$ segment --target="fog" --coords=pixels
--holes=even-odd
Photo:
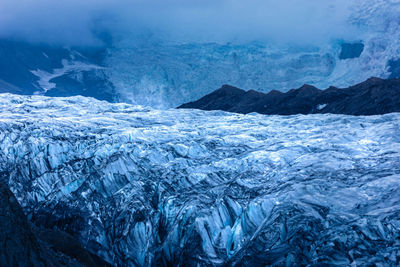
[[[171,40],[176,40],[184,42],[234,42],[263,41],[307,43],[324,42],[331,39],[344,38],[350,38],[357,39],[359,34],[355,28],[350,27],[348,21],[350,4],[357,0],[222,0],[109,0],[0,0],[0,38],[9,38],[28,41],[67,45],[82,45],[87,46],[102,45],[101,33],[108,33],[116,39],[128,39],[145,33]]]

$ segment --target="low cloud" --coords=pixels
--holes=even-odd
[[[1,0],[0,5],[0,37],[39,42],[69,45],[102,45],[101,34],[106,32],[119,39],[130,38],[144,33],[148,33],[168,39],[189,42],[246,42],[255,40],[281,42],[314,43],[336,38],[354,38],[358,33],[348,23],[350,4],[357,0],[337,0],[333,1],[309,0],[192,0],[89,0],[82,1],[72,0]]]

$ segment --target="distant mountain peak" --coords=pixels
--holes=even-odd
[[[245,93],[246,91],[242,89],[232,86],[226,84],[224,85],[216,91],[221,92],[222,92],[230,94],[236,94]]]
[[[179,108],[193,108],[209,110],[221,110],[240,113],[247,113],[256,112],[264,114],[278,114],[282,115],[320,113],[331,113],[357,115],[368,115],[381,114],[393,112],[400,112],[400,79],[391,79],[387,80],[373,77],[361,83],[342,90],[332,86],[325,90],[321,90],[309,84],[305,84],[297,89],[293,89],[285,93],[274,90],[266,94],[252,90],[246,92],[238,88],[226,85],[219,89],[196,101],[181,105]],[[224,95],[218,94],[222,90]],[[234,100],[231,96],[235,96]]]

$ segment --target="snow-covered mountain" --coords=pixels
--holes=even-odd
[[[378,116],[314,115],[281,116],[247,115],[189,110],[155,110],[127,104],[112,104],[83,97],[55,98],[1,94],[0,99],[0,170],[3,176],[8,176],[10,187],[31,221],[40,226],[59,229],[71,234],[86,248],[118,266],[178,265],[183,266],[236,264],[250,266],[261,264],[296,266],[304,264],[361,266],[370,264],[394,266],[400,264],[400,212],[400,114],[396,113]]]
[[[122,96],[123,101],[162,108],[173,107],[199,98],[226,84],[241,88],[267,92],[271,90],[287,91],[294,88],[298,88],[305,84],[310,84],[319,88],[326,88],[333,86],[344,88],[366,80],[371,77],[389,78],[399,77],[400,69],[400,1],[375,0],[371,1],[354,0],[350,6],[350,10],[347,20],[348,29],[344,27],[343,32],[354,31],[354,35],[334,38],[313,44],[299,40],[288,44],[268,42],[236,43],[211,43],[168,41],[159,38],[146,36],[150,41],[130,42],[126,41],[115,44],[106,60],[106,65],[110,66],[108,74]],[[321,18],[320,24],[324,25],[324,18]],[[327,33],[332,29],[326,29]]]
[[[91,96],[98,99],[112,101],[118,98],[114,87],[105,73],[105,68],[103,61],[106,52],[104,48],[95,48],[85,49],[71,48],[41,44],[33,44],[25,42],[15,41],[0,39],[0,92],[7,92],[30,95],[32,94],[52,96],[67,96],[76,95]]]
[[[331,22],[326,25],[326,35],[332,38],[315,41],[305,41],[299,33],[299,39],[288,43],[256,40],[251,42],[237,41],[222,41],[214,42],[198,40],[170,38],[156,32],[133,37],[126,35],[109,40],[104,48],[72,49],[6,41],[0,41],[0,91],[32,94],[35,93],[56,96],[66,96],[79,94],[113,101],[115,100],[160,108],[176,107],[181,104],[198,99],[227,83],[247,90],[252,89],[263,92],[274,90],[285,91],[308,84],[321,88],[332,86],[344,88],[366,80],[371,77],[389,78],[400,77],[400,2],[396,0],[352,0],[348,6],[348,16],[344,19],[345,25],[337,25],[338,29]],[[322,16],[317,23],[323,25],[326,19]],[[337,33],[343,32],[343,36]]]

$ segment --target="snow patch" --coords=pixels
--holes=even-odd
[[[317,106],[317,110],[321,110],[325,108],[327,105],[328,104],[320,104],[318,105]]]
[[[99,69],[104,69],[104,67],[92,64],[85,63],[80,61],[74,61],[63,59],[62,62],[63,67],[54,69],[51,73],[44,70],[36,69],[38,70],[31,70],[31,73],[38,77],[39,79],[38,83],[40,87],[41,87],[43,91],[36,91],[34,95],[44,95],[48,91],[56,87],[56,85],[53,81],[52,83],[51,80],[64,75],[73,73],[78,74],[84,71],[87,71]]]

